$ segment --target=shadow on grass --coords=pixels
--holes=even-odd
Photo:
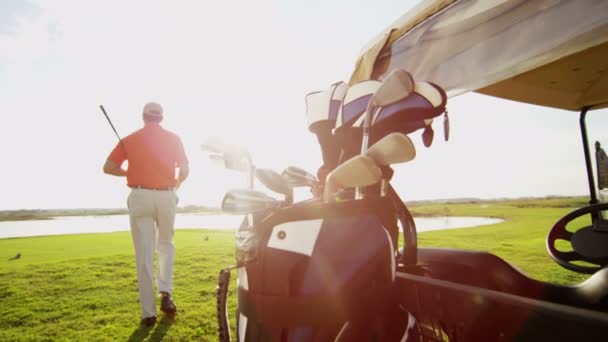
[[[141,326],[134,330],[128,340],[130,342],[140,342],[147,338],[150,334],[152,332],[149,341],[161,341],[164,337],[172,324],[174,323],[174,318],[167,316],[163,316],[159,323],[154,327],[149,327]]]

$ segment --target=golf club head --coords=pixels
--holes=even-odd
[[[232,145],[226,144],[217,140],[211,140],[206,143],[201,145],[202,150],[209,153],[209,157],[213,163],[225,168],[242,172],[250,172],[253,167],[252,159],[248,151],[244,148]]]
[[[361,149],[361,153],[365,154],[368,148],[370,126],[383,107],[387,106],[407,97],[415,90],[415,84],[413,78],[408,72],[402,69],[395,69],[385,78],[383,80],[374,93],[367,106],[363,126],[363,133]]]
[[[218,153],[233,152],[239,150],[237,146],[225,143],[219,139],[213,138],[208,140],[203,144],[201,144],[201,150],[205,152],[214,153]]]
[[[326,178],[325,191],[325,201],[329,201],[336,190],[341,188],[345,189],[347,188],[362,187],[374,184],[381,180],[382,176],[382,172],[370,156],[357,155],[335,168]]]
[[[261,192],[248,189],[235,189],[227,192],[224,196],[221,207],[224,212],[232,214],[240,214],[245,215],[279,207],[281,202]]]
[[[261,169],[259,168],[255,170],[257,179],[267,188],[272,191],[286,196],[290,196],[293,191],[291,186],[286,179],[282,177],[279,173],[273,170],[269,169]]]
[[[416,151],[411,139],[404,134],[395,132],[387,135],[378,141],[366,151],[366,155],[372,158],[377,166],[386,166],[394,164],[407,162],[413,160],[416,155]]]
[[[293,166],[289,166],[281,174],[292,187],[313,187],[317,185],[318,181],[314,175],[303,169]]]
[[[402,69],[395,69],[384,79],[372,97],[373,105],[383,107],[389,105],[409,96],[414,90],[414,81],[410,73]]]
[[[252,167],[251,161],[248,156],[238,155],[233,155],[222,153],[210,153],[209,158],[213,163],[223,168],[241,172],[247,172],[251,171]]]

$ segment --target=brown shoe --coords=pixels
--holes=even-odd
[[[166,292],[161,292],[161,304],[160,309],[165,313],[171,315],[175,314],[177,310],[176,306],[172,299],[171,294]]]
[[[154,326],[157,320],[157,317],[155,316],[151,316],[142,319],[140,324],[143,326],[148,327]]]

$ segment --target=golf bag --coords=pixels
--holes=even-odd
[[[244,266],[238,269],[238,308],[237,329],[238,341],[363,341],[400,340],[407,329],[413,325],[408,314],[395,306],[392,297],[395,280],[398,226],[388,198],[371,198],[358,201],[328,204],[315,203],[293,206],[258,215],[256,224],[250,228],[244,223],[237,233],[237,257]]]
[[[320,168],[318,174],[319,181],[323,183],[326,175],[338,165],[356,155],[360,153],[361,147],[364,117],[368,102],[380,85],[381,81],[369,80],[348,86],[344,82],[334,83],[327,90],[310,93],[306,96],[307,114],[309,130],[317,136],[323,156],[323,164]],[[395,132],[407,134],[423,129],[423,142],[428,148],[432,143],[434,134],[432,126],[433,118],[445,113],[446,124],[444,128],[447,136],[447,95],[442,88],[434,84],[426,82],[414,82],[414,90],[410,95],[394,103],[383,108],[372,120],[369,141],[370,146],[388,134]]]

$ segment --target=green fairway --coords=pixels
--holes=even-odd
[[[133,250],[130,234],[126,232],[103,234],[93,234],[0,240],[0,341],[24,340],[29,341],[104,341],[179,340],[216,340],[215,289],[220,268],[233,263],[233,233],[202,230],[179,230],[176,234],[175,291],[174,296],[180,312],[174,322],[163,320],[152,329],[143,329],[138,327],[140,307],[138,302]],[[231,292],[230,302],[234,311],[236,301]],[[18,252],[22,254],[21,259],[9,261]]]
[[[488,251],[510,262],[527,274],[537,279],[565,284],[577,283],[587,278],[587,276],[568,271],[559,266],[551,259],[546,250],[545,241],[548,231],[558,219],[576,208],[587,204],[585,199],[569,199],[567,200],[544,200],[491,202],[466,204],[432,205],[412,208],[413,215],[487,216],[505,219],[503,223],[493,225],[470,228],[426,232],[420,233],[418,242],[420,246],[428,246]],[[587,216],[573,221],[571,227],[578,228],[591,223]]]
[[[176,234],[175,297],[180,312],[174,322],[164,318],[152,330],[138,327],[139,309],[133,251],[129,232],[8,239],[0,239],[0,341],[22,340],[27,341],[90,341],[193,340],[216,341],[215,288],[219,269],[234,262],[233,233],[228,231],[178,230]],[[545,250],[545,237],[550,227],[562,216],[574,208],[585,204],[583,199],[519,201],[417,206],[411,209],[417,215],[488,216],[506,219],[501,224],[471,228],[421,233],[419,239],[420,246],[439,246],[490,251],[511,262],[528,274],[539,279],[562,283],[580,282],[584,277],[561,268],[552,261]],[[236,302],[233,285],[229,298],[231,324],[234,325],[234,310]],[[21,259],[11,260],[17,253],[21,253]]]

